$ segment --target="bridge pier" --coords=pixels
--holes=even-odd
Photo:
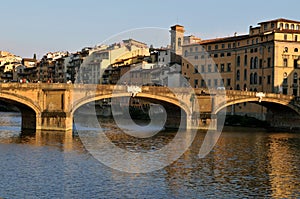
[[[197,113],[193,112],[195,113],[186,117],[186,128],[189,129],[194,129],[211,130],[216,130],[217,128],[217,117],[216,115],[204,113],[204,114]],[[200,114],[200,118],[199,116]]]
[[[37,123],[36,120],[37,118],[35,112],[34,112],[31,110],[24,108],[19,110],[21,111],[22,122],[21,127],[22,131],[27,130],[35,130],[36,124]]]
[[[38,130],[57,131],[69,131],[73,129],[73,119],[70,115],[69,113],[61,112],[49,112],[46,111],[42,112],[39,119],[38,118],[37,127]]]

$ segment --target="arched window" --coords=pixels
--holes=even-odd
[[[285,24],[285,29],[289,29],[289,24]]]
[[[247,69],[244,69],[244,79],[246,82],[247,78]]]
[[[178,38],[178,47],[181,47],[181,38]]]
[[[237,66],[240,66],[240,56],[237,56]]]
[[[295,26],[294,24],[291,24],[291,29],[294,30]]]
[[[247,55],[244,55],[244,66],[247,66]]]
[[[300,26],[298,25],[296,25],[296,30],[299,30],[300,28]]]
[[[247,91],[247,86],[248,85],[244,84],[244,91]]]
[[[238,84],[237,83],[236,90],[240,90],[240,85]]]
[[[253,80],[254,78],[253,83],[256,84],[257,84],[257,78],[258,80],[257,75],[257,73],[254,73],[254,75]]]
[[[258,57],[255,57],[254,62],[254,67],[252,67],[256,69],[258,66]]]
[[[295,71],[294,76],[293,83],[296,84],[298,83],[298,75]]]
[[[252,85],[254,81],[252,80],[254,80],[253,73],[251,73],[250,76],[250,85]]]
[[[238,82],[240,79],[240,70],[237,70],[236,79]]]
[[[254,60],[253,57],[251,57],[250,62],[250,69],[252,69],[254,64]]]
[[[296,48],[295,47],[294,52],[298,52],[298,48]]]
[[[280,23],[280,27],[278,28],[283,29],[283,23]]]

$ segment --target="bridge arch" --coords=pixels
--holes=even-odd
[[[32,99],[13,93],[9,93],[1,92],[0,96],[0,100],[6,102],[15,106],[20,110],[22,117],[22,121],[21,128],[22,130],[29,129],[36,129],[40,127],[40,123],[41,109]]]
[[[125,92],[127,93],[118,93],[113,95],[113,96],[110,94],[102,95],[104,94],[93,96],[89,96],[79,100],[72,104],[71,111],[70,111],[72,116],[73,115],[77,109],[85,104],[95,101],[106,99],[114,97],[130,97],[131,95],[132,94]],[[177,106],[183,110],[188,115],[190,114],[190,110],[188,106],[188,105],[182,103],[175,98],[173,98],[144,93],[137,93],[139,94],[135,97],[142,98],[159,101],[166,102],[174,105]]]
[[[240,99],[230,100],[223,104],[219,106],[214,110],[214,114],[218,114],[221,110],[229,106],[233,105],[247,102],[259,104],[263,106],[264,106],[265,103],[277,104],[290,108],[290,109],[295,111],[298,115],[300,115],[300,111],[298,107],[290,103],[290,100],[281,99],[273,98],[262,98],[262,100],[260,103],[257,97],[251,97],[249,98],[244,98]]]
[[[171,105],[178,108],[180,110],[182,110],[185,117],[189,115],[191,115],[190,107],[186,104],[175,98],[151,94],[142,92],[137,94],[136,98],[145,99],[149,100],[151,102],[161,102],[162,105],[170,104]],[[102,94],[94,96],[93,95],[85,97],[73,103],[71,108],[70,109],[72,119],[74,115],[77,109],[78,109],[82,106],[91,102],[110,98],[129,97],[131,96],[131,94],[127,92],[119,92],[121,93],[111,94]],[[168,116],[172,116],[171,112],[168,113],[168,110],[166,109]],[[187,124],[188,123],[184,124],[187,125]]]

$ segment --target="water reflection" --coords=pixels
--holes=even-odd
[[[9,198],[31,197],[76,198],[106,198],[110,197],[141,198],[241,198],[255,197],[300,198],[300,133],[277,133],[267,132],[262,129],[234,128],[225,128],[217,144],[209,155],[202,159],[198,159],[198,153],[206,132],[198,132],[190,148],[175,162],[161,170],[144,174],[133,174],[123,173],[109,168],[96,161],[83,146],[78,136],[74,136],[71,132],[64,134],[56,132],[29,132],[20,134],[19,126],[20,122],[19,116],[9,113],[2,113],[0,118],[0,197]],[[127,150],[136,151],[158,150],[174,138],[176,132],[170,131],[162,132],[150,139],[140,140],[118,132],[110,120],[102,120],[102,125],[106,130],[106,134],[114,144]]]

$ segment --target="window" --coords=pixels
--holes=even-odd
[[[194,73],[199,73],[198,69],[198,65],[195,65],[194,68]]]
[[[189,69],[189,64],[187,64],[187,69]]]
[[[295,41],[298,41],[298,35],[295,35],[294,38]]]
[[[208,72],[212,72],[211,69],[212,69],[212,65],[210,64],[208,64]]]
[[[237,56],[237,66],[240,66],[240,56]]]
[[[231,53],[229,52],[228,51],[227,56],[231,56]]]
[[[205,73],[205,66],[203,65],[201,65],[201,73]]]
[[[296,84],[298,83],[298,74],[295,72],[294,74],[293,83]]]
[[[298,68],[298,59],[294,59],[294,68]]]
[[[271,47],[269,45],[268,50],[269,54],[271,51]]]
[[[218,50],[218,45],[215,45],[215,50]]]
[[[271,23],[271,28],[274,28],[275,26],[275,24],[273,23]]]
[[[259,85],[262,85],[262,76],[259,76]]]
[[[289,29],[289,24],[285,24],[285,29]]]
[[[289,52],[288,51],[288,47],[285,47],[284,50],[285,53]]]
[[[287,85],[287,78],[285,76],[283,79],[283,85]]]
[[[181,38],[178,38],[178,47],[181,47]]]
[[[267,67],[270,67],[268,68],[272,67],[271,64],[271,58],[270,56],[267,60]]]
[[[252,69],[254,65],[254,61],[253,57],[251,57],[250,62],[250,69]]]
[[[258,78],[257,73],[254,73],[254,78],[253,76],[254,80],[253,83],[256,84],[257,84]]]
[[[287,34],[284,34],[284,40],[287,40]]]
[[[247,66],[247,55],[244,55],[244,66]]]
[[[268,75],[267,78],[267,84],[271,84],[271,75]]]
[[[188,55],[188,51],[186,49],[184,54],[186,58]]]
[[[195,51],[198,52],[198,47],[195,47]]]
[[[283,29],[283,23],[280,23],[280,27],[278,28]]]
[[[259,68],[262,68],[263,62],[263,60],[261,59],[259,59]]]
[[[267,30],[268,26],[268,24],[264,24],[264,30]]]
[[[230,86],[231,84],[231,79],[229,77],[227,80],[227,86]]]
[[[254,81],[253,73],[251,73],[250,76],[250,85],[252,85]]]
[[[214,58],[217,58],[218,56],[218,54],[214,54]]]
[[[211,79],[208,79],[208,85],[210,88],[211,84]]]
[[[288,67],[288,59],[284,58],[283,61],[283,65],[284,67]]]
[[[239,81],[240,79],[240,71],[238,69],[236,75],[236,80]]]
[[[227,72],[231,72],[231,63],[227,63]]]
[[[224,53],[222,53],[221,52],[220,57],[224,57]]]
[[[203,55],[201,55],[201,59],[204,59],[206,57]]]
[[[208,46],[208,50],[210,51],[211,50],[211,46]]]
[[[300,29],[299,25],[296,25],[296,30],[299,30]]]
[[[247,78],[247,69],[244,69],[244,79],[246,82]]]
[[[198,59],[198,56],[197,55],[193,58]]]
[[[198,86],[198,79],[194,79],[194,87],[197,88]]]
[[[225,44],[222,44],[222,49],[226,48],[225,47]]]
[[[190,48],[190,52],[193,52],[193,48]]]
[[[229,43],[228,46],[228,48],[231,48],[231,43]]]
[[[294,24],[291,24],[291,29],[294,30],[295,26],[294,28]]]
[[[225,68],[225,65],[223,64],[221,64],[221,72],[224,72]]]
[[[214,72],[218,72],[218,64],[215,64]]]
[[[214,86],[218,86],[218,79],[214,79]]]
[[[202,78],[201,83],[201,87],[205,87],[205,82]]]
[[[258,68],[258,57],[255,57],[254,60],[254,69]]]

